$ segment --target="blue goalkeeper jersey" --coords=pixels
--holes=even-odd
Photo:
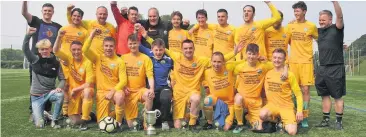
[[[154,56],[153,51],[152,53],[151,49],[147,48],[141,44],[140,43],[139,50],[140,52],[148,56],[149,56],[152,61],[153,65],[154,79],[154,83],[155,87],[154,88],[156,89],[169,86],[168,85],[168,79],[170,71],[173,69],[173,60],[168,56],[164,54],[163,58],[160,60],[155,59]]]

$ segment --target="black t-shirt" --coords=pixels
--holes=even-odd
[[[343,51],[344,30],[344,26],[342,29],[338,29],[334,23],[330,27],[326,28],[318,28],[319,37],[318,38],[319,61],[321,66],[325,65],[340,64],[344,64]]]
[[[36,54],[38,54],[38,51],[36,47],[35,46],[38,41],[46,38],[49,39],[52,44],[52,48],[54,44],[58,34],[59,29],[62,27],[60,24],[54,22],[50,23],[47,23],[40,19],[36,16],[32,16],[32,20],[31,23],[28,23],[29,26],[37,29],[36,33],[32,36],[32,46],[31,51]]]

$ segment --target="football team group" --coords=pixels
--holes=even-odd
[[[330,127],[331,96],[335,101],[336,121],[333,126],[337,130],[342,130],[343,100],[345,93],[345,73],[343,55],[343,42],[344,32],[343,15],[339,3],[333,1],[336,22],[332,24],[333,14],[328,10],[319,11],[319,28],[310,21],[306,20],[307,6],[302,0],[291,5],[296,19],[282,27],[283,14],[270,1],[265,1],[271,12],[271,18],[255,21],[256,8],[250,4],[243,7],[243,24],[237,27],[228,24],[229,13],[224,9],[219,9],[216,14],[218,23],[207,24],[207,12],[203,9],[197,10],[196,14],[197,24],[188,30],[190,20],[184,20],[180,11],[174,11],[169,22],[160,19],[158,8],[149,8],[147,20],[139,19],[139,11],[135,6],[118,8],[116,1],[110,2],[110,7],[117,25],[116,27],[106,21],[108,16],[108,8],[103,6],[96,7],[96,20],[85,20],[83,10],[72,5],[67,6],[66,18],[69,24],[64,26],[52,21],[54,6],[48,2],[42,6],[43,19],[28,13],[27,1],[23,1],[22,14],[30,27],[23,41],[23,51],[30,64],[30,105],[31,119],[37,128],[44,128],[47,115],[53,128],[61,128],[60,120],[66,117],[71,120],[71,124],[80,126],[80,130],[87,130],[94,113],[97,121],[109,116],[115,117],[122,132],[122,123],[127,125],[129,129],[146,129],[146,121],[138,122],[139,112],[145,120],[146,116],[142,111],[160,110],[162,114],[157,123],[164,130],[171,128],[187,128],[193,132],[212,129],[216,126],[225,131],[232,130],[233,133],[239,133],[245,129],[245,125],[249,125],[251,131],[263,133],[268,124],[275,124],[291,135],[295,135],[299,125],[303,128],[309,127],[308,120],[309,116],[310,86],[315,85],[318,95],[322,97],[322,106],[323,118],[316,127]],[[314,77],[313,52],[313,40],[317,41],[319,53],[319,68]],[[203,126],[198,125],[202,111],[206,122]],[[143,110],[139,110],[138,103],[144,104]],[[32,37],[32,45],[30,50],[29,43]],[[94,102],[97,108],[92,112]],[[53,113],[50,112],[53,104]],[[56,78],[59,82],[56,86]]]

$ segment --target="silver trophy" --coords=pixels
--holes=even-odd
[[[146,134],[149,135],[154,135],[156,134],[156,130],[153,126],[156,122],[156,120],[159,116],[160,118],[161,113],[160,111],[156,109],[157,110],[152,111],[148,111],[144,112],[146,113],[146,123],[148,126],[147,131],[146,129]]]

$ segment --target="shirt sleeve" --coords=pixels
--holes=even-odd
[[[119,71],[118,73],[119,81],[115,87],[113,88],[117,91],[122,91],[122,90],[127,84],[127,80],[126,69],[125,62],[121,59],[119,59],[119,69],[118,67]]]
[[[226,62],[226,66],[225,64],[227,70],[232,71],[234,71],[235,67],[240,64],[243,63],[247,62],[245,61],[247,60],[243,60],[239,61],[230,61]]]
[[[312,34],[311,34],[314,39],[317,40],[318,38],[318,30],[316,26],[314,25],[313,24],[312,30]]]
[[[116,21],[117,25],[119,25],[123,22],[128,20],[123,17],[122,16],[117,6],[117,4],[111,4],[111,6],[112,12]]]
[[[22,50],[25,56],[29,62],[33,64],[37,59],[38,61],[38,56],[37,56],[31,52],[30,48],[29,47],[29,43],[31,36],[32,35],[26,35],[23,42]]]
[[[150,52],[152,51],[148,48],[147,48],[141,44],[140,43],[139,50],[140,52],[150,57],[151,57],[154,55]]]
[[[291,89],[293,92],[296,98],[297,104],[297,106],[303,106],[303,100],[302,93],[299,86],[297,81],[294,75],[292,74],[294,73],[289,73],[289,81],[291,88]],[[297,107],[297,112],[302,112],[303,110],[303,108],[301,107]]]
[[[257,22],[261,27],[261,28],[265,30],[266,29],[270,27],[276,22],[280,20],[281,18],[280,14],[275,6],[271,3],[269,6],[270,9],[272,14],[272,18],[263,20]]]
[[[32,16],[32,21],[29,23],[27,24],[31,27],[33,27],[38,29],[41,23],[39,18],[36,16]]]
[[[181,54],[181,53],[168,50],[170,49],[165,49],[165,53],[170,57],[171,57],[173,61],[179,60],[178,59]]]
[[[69,57],[66,53],[61,50],[57,50],[59,51],[55,52],[55,55],[61,59],[62,60],[67,62],[68,64],[69,60]]]
[[[87,38],[84,44],[82,49],[83,53],[87,59],[94,63],[96,62],[97,58],[97,54],[92,50],[90,50],[91,42],[92,40],[89,38]]]
[[[153,79],[154,78],[153,75],[153,64],[151,60],[152,59],[146,58],[145,61],[145,67],[144,65],[146,72],[146,77],[149,79]]]

